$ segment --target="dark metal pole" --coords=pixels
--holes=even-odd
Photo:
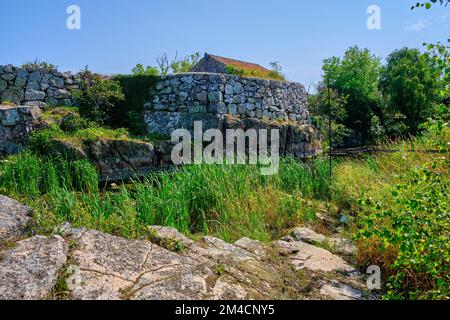
[[[329,145],[329,183],[330,187],[329,192],[329,197],[331,201],[331,190],[332,170],[332,124],[331,119],[332,115],[331,104],[330,85],[330,81],[328,76],[327,78],[327,84],[328,104],[328,110],[329,114],[328,125]]]

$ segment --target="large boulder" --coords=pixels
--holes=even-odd
[[[31,213],[31,209],[27,206],[25,206],[14,200],[5,196],[0,195],[0,241],[8,240],[20,237],[26,233],[27,225],[30,219]]]
[[[297,297],[283,292],[282,288],[284,275],[276,266],[260,257],[237,246],[215,238],[207,237],[201,243],[195,243],[180,234],[175,229],[154,227],[152,233],[157,244],[148,241],[128,240],[89,230],[75,230],[74,237],[77,245],[72,257],[75,264],[74,269],[79,270],[78,278],[71,293],[71,299],[154,299],[158,300],[175,299],[233,299],[264,299]]]
[[[0,300],[38,300],[48,298],[59,277],[60,271],[67,259],[68,246],[64,240],[60,237],[49,237],[36,236],[16,243],[14,247],[0,253]]]

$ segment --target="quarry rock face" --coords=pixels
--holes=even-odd
[[[39,108],[35,106],[22,106],[0,105],[0,156],[3,156],[11,154],[15,154],[23,150],[26,146],[28,142],[28,138],[30,133],[41,125],[40,119],[41,117],[41,112]]]
[[[163,300],[172,299],[179,300],[210,299],[217,300],[268,299],[332,299],[345,300],[364,299],[368,294],[361,274],[340,257],[326,250],[301,241],[289,236],[281,240],[268,244],[246,238],[230,243],[208,235],[197,241],[191,240],[173,228],[154,226],[149,227],[149,239],[131,240],[88,229],[74,229],[68,224],[64,224],[62,235],[49,237],[37,236],[20,241],[0,245],[0,300],[29,299],[51,299],[58,298],[84,300]],[[16,202],[4,197],[0,203],[3,211],[15,216]]]

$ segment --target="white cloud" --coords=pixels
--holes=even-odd
[[[420,31],[431,25],[431,23],[430,23],[425,20],[420,19],[418,22],[412,24],[405,27],[404,30],[405,31],[412,31],[410,32]]]

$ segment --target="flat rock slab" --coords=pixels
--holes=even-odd
[[[0,241],[8,240],[22,236],[24,234],[31,215],[31,209],[8,197],[0,195]]]
[[[356,248],[350,240],[338,237],[328,237],[324,235],[316,233],[316,232],[308,228],[302,227],[297,227],[292,230],[291,234],[292,238],[298,241],[302,241],[314,245],[325,245],[330,248],[335,253],[346,255],[350,256],[356,254]]]
[[[234,245],[209,236],[199,243],[194,243],[175,230],[168,228],[152,227],[157,244],[144,240],[128,240],[95,231],[82,229],[74,230],[73,237],[77,245],[70,255],[74,265],[72,269],[78,271],[70,295],[70,299],[93,300],[100,299],[117,300],[122,299],[145,300],[194,299],[209,300],[270,299],[280,295],[281,290],[279,286],[283,279],[274,267],[257,259],[254,254]],[[171,251],[161,247],[165,244],[180,251]],[[175,246],[168,239],[181,243],[181,247]]]
[[[79,269],[79,280],[74,285],[71,295],[72,299],[91,300],[105,299],[112,300],[126,299],[147,300],[188,299],[202,299],[208,294],[208,279],[212,274],[209,270],[204,268],[201,264],[186,257],[178,255],[148,241],[129,240],[89,230],[77,230],[75,236],[77,248],[72,252],[71,256],[77,265],[74,269]]]
[[[333,300],[359,300],[363,299],[363,295],[362,291],[354,287],[341,283],[337,281],[329,281],[331,282],[324,283],[320,289],[320,294],[323,298]]]
[[[60,236],[51,237],[36,236],[16,243],[14,247],[6,251],[0,252],[0,300],[38,300],[48,298],[53,288],[56,283],[61,269],[66,262],[68,250],[68,246]]]
[[[315,272],[355,272],[356,270],[340,257],[324,249],[306,243],[301,241],[278,241],[277,244],[281,253],[288,257],[295,268],[300,270],[305,269]]]

